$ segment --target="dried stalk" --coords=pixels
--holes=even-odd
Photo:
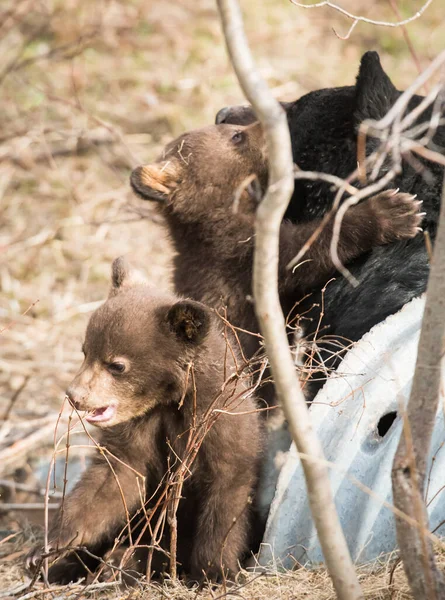
[[[277,289],[278,273],[278,247],[280,226],[293,189],[293,167],[290,138],[285,114],[271,95],[266,84],[257,72],[245,37],[240,9],[236,0],[218,0],[218,6],[229,53],[242,88],[264,128],[269,160],[269,188],[257,211],[253,287],[256,311],[274,377],[275,385],[297,448],[312,459],[302,461],[305,474],[311,511],[318,533],[326,563],[339,599],[357,600],[363,596],[337,515],[331,492],[327,467],[322,463],[323,451],[313,430],[305,400],[296,373],[286,334],[284,317],[281,308]]]
[[[394,505],[409,516],[416,519],[422,528],[428,530],[428,516],[424,501],[424,496],[427,462],[441,391],[441,364],[444,351],[445,319],[445,181],[444,183],[440,218],[427,290],[427,296],[419,343],[416,367],[410,397],[404,418],[404,433],[401,437],[393,464],[392,478]],[[438,570],[435,562],[432,544],[420,528],[413,527],[404,520],[397,518],[396,523],[398,541],[406,575],[415,599],[441,600],[445,598],[445,585],[443,576]]]

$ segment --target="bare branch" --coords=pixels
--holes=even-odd
[[[323,459],[323,450],[313,431],[306,403],[296,373],[294,361],[289,346],[278,293],[278,247],[280,226],[293,189],[293,167],[290,138],[285,115],[256,69],[245,37],[240,9],[236,0],[217,0],[228,50],[240,83],[262,124],[265,134],[269,159],[269,188],[257,211],[253,285],[256,311],[274,377],[275,385],[298,450],[312,457],[314,462],[303,461],[310,505],[327,565],[339,599],[355,599],[363,597],[337,515],[330,488],[327,468],[319,459]]]
[[[405,23],[400,23],[401,30],[409,51],[412,57],[417,70],[420,75],[422,71],[422,67],[419,58],[416,52],[407,28]],[[391,7],[399,22],[403,20],[396,0],[388,0]],[[428,94],[428,89],[426,85],[425,89]]]
[[[363,16],[350,13],[340,6],[328,0],[324,0],[315,4],[310,5],[304,4],[295,0],[290,0],[291,3],[301,8],[310,9],[315,8],[328,7],[342,14],[353,21],[352,25],[345,36],[341,36],[333,29],[334,33],[342,40],[347,40],[355,27],[360,21],[371,25],[395,28],[396,27],[403,26],[419,18],[425,11],[432,2],[434,0],[427,0],[423,6],[413,15],[406,19],[395,22],[380,21],[367,18]]]
[[[432,435],[439,403],[441,384],[441,365],[444,353],[445,317],[445,180],[444,183],[440,218],[428,285],[425,309],[418,349],[418,357],[410,397],[404,418],[404,428],[394,460],[392,474],[393,494],[395,507],[417,521],[424,529],[428,529],[428,518],[423,496],[425,485],[426,469]],[[445,598],[445,583],[442,575],[437,569],[431,542],[422,531],[397,517],[396,522],[398,541],[406,575],[415,598],[428,598],[432,600],[441,600]]]

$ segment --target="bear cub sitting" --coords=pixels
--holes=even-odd
[[[108,300],[93,314],[89,322],[83,347],[85,359],[66,394],[77,411],[86,411],[85,420],[100,429],[99,443],[102,448],[71,493],[66,498],[50,528],[49,549],[79,549],[56,562],[49,570],[49,581],[65,583],[85,575],[84,564],[92,568],[90,554],[101,557],[112,548],[117,535],[126,536],[130,556],[136,544],[144,547],[135,550],[136,559],[145,574],[148,546],[154,544],[151,534],[159,543],[151,564],[158,573],[170,549],[168,525],[164,523],[156,533],[156,524],[167,494],[168,483],[175,468],[187,465],[182,491],[170,483],[170,491],[179,490],[180,498],[177,513],[177,558],[180,570],[194,580],[214,579],[237,572],[240,559],[247,548],[250,525],[250,499],[256,482],[261,441],[261,427],[249,379],[242,373],[234,344],[229,352],[220,319],[203,304],[169,295],[155,295],[147,284],[119,258],[112,265],[112,286]],[[41,561],[43,549],[37,548],[27,557],[28,566],[35,568]],[[167,523],[171,522],[171,513],[167,511]],[[175,491],[169,503],[177,500]]]

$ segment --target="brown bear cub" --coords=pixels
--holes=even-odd
[[[249,126],[233,125],[215,125],[184,134],[167,146],[162,157],[156,163],[136,168],[130,177],[133,190],[143,199],[156,201],[167,222],[176,249],[174,281],[177,293],[201,301],[214,308],[226,307],[228,319],[235,326],[256,335],[259,331],[253,305],[247,300],[251,295],[254,241],[254,216],[259,194],[252,184],[254,178],[263,191],[267,184],[268,170],[261,124],[255,123]],[[421,203],[409,195],[390,190],[382,192],[349,209],[343,221],[338,247],[339,260],[346,264],[375,246],[413,237],[417,234],[422,217],[418,212]],[[336,272],[330,256],[332,223],[326,227],[295,270],[285,268],[320,224],[320,220],[299,224],[284,221],[281,226],[280,241],[279,290],[283,311],[286,316],[306,293],[327,281]],[[241,332],[240,337],[244,352],[250,359],[259,348],[259,337]],[[267,393],[263,389],[262,396],[270,402],[270,386]]]
[[[146,549],[135,554],[145,574],[148,547],[159,542],[151,565],[158,573],[168,560],[171,540],[168,529],[172,521],[171,504],[179,501],[177,513],[177,567],[192,580],[213,579],[237,572],[240,559],[247,548],[250,525],[250,499],[256,482],[261,441],[260,421],[248,376],[243,376],[235,345],[227,350],[227,337],[219,317],[201,303],[172,296],[156,294],[127,267],[123,259],[117,259],[112,266],[112,288],[108,299],[90,318],[83,347],[85,360],[67,392],[70,403],[79,411],[88,411],[84,419],[100,429],[99,443],[102,448],[71,493],[65,499],[50,529],[49,542],[50,549],[79,548],[83,563],[89,564],[92,555],[101,557],[112,547],[117,535],[126,536],[130,556],[136,544]],[[50,567],[49,580],[65,583],[84,575],[77,557],[70,553]],[[28,565],[35,568],[43,552],[38,547],[28,558]],[[182,466],[184,478],[182,492],[171,475]],[[165,520],[159,519],[166,498],[170,502]]]

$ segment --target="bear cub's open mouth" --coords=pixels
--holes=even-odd
[[[107,422],[114,418],[118,408],[114,405],[110,405],[95,409],[87,413],[85,417],[85,420],[90,423],[102,423]]]

